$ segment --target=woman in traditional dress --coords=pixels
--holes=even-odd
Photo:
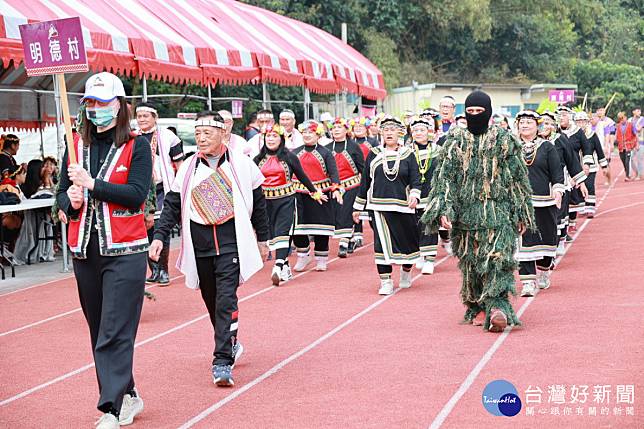
[[[440,147],[433,142],[435,136],[436,124],[435,120],[431,118],[416,117],[411,119],[410,126],[412,134],[411,146],[419,168],[421,187],[421,192],[420,201],[416,208],[416,216],[421,258],[416,264],[416,268],[420,269],[422,274],[429,275],[434,273],[434,263],[437,253],[438,233],[426,233],[426,227],[419,221],[428,203],[428,195],[431,189],[431,182],[436,163],[434,162],[439,153]]]
[[[347,134],[352,125],[344,118],[335,118],[331,127],[333,142],[325,147],[333,152],[337,167],[341,186],[345,192],[342,205],[332,200],[334,210],[335,226],[334,238],[340,239],[338,254],[339,258],[346,258],[349,252],[351,240],[354,235],[354,224],[352,218],[353,204],[359,188],[361,175],[364,165],[364,156],[357,143],[347,139]]]
[[[265,179],[262,186],[266,200],[270,232],[269,249],[275,252],[275,262],[270,279],[276,287],[282,282],[286,282],[292,278],[292,273],[287,259],[290,246],[290,242],[296,208],[295,201],[295,186],[292,179],[294,174],[310,193],[312,199],[320,202],[328,200],[326,196],[317,190],[302,168],[298,157],[286,149],[285,144],[284,129],[279,125],[270,125],[263,128],[261,135],[261,150],[254,160],[259,167]]]
[[[294,270],[298,272],[304,271],[312,259],[309,248],[312,236],[315,247],[314,254],[316,262],[316,271],[326,271],[327,267],[329,248],[329,237],[333,236],[335,228],[334,223],[334,214],[331,202],[311,200],[309,191],[295,176],[293,180],[296,185],[296,193],[297,215],[294,231],[293,241],[296,247],[298,257]],[[338,204],[342,204],[342,191],[334,156],[327,148],[319,144],[319,139],[324,133],[324,127],[313,119],[300,125],[300,130],[305,144],[293,151],[299,160],[304,171],[318,191],[324,194],[325,199],[334,199]]]
[[[553,142],[542,139],[538,134],[539,114],[530,110],[525,110],[518,113],[516,118],[517,127],[532,190],[532,204],[534,208],[537,229],[532,231],[528,230],[521,237],[517,258],[520,262],[519,275],[523,285],[521,296],[530,297],[536,295],[537,283],[540,289],[547,289],[550,285],[550,274],[556,254],[557,242],[557,210],[561,205],[563,194],[565,190],[563,173],[558,153]],[[540,272],[537,278],[537,268]]]
[[[379,294],[384,295],[392,294],[394,290],[392,278],[392,264],[402,265],[400,276],[400,288],[411,288],[412,278],[411,271],[414,264],[420,257],[416,217],[416,208],[421,196],[419,168],[413,150],[399,144],[399,138],[404,134],[405,126],[399,119],[387,115],[379,122],[383,145],[371,150],[367,158],[365,167],[358,194],[354,203],[353,221],[358,222],[361,210],[367,210],[372,220],[371,226],[375,233],[374,245],[376,266],[381,279]]]

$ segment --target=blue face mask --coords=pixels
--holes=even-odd
[[[88,119],[98,127],[103,127],[108,126],[116,117],[115,109],[111,106],[105,106],[107,107],[87,108],[86,113]]]

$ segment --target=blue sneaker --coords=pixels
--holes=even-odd
[[[228,365],[218,364],[219,365],[214,365],[212,370],[213,376],[213,381],[215,385],[222,387],[230,387],[234,386],[234,382],[232,374],[232,366]]]

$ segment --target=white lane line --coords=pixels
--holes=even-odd
[[[72,310],[55,315],[20,327],[7,331],[0,333],[0,337],[8,335],[22,331],[62,317],[78,312],[83,309],[79,307]],[[314,268],[312,268],[294,276],[291,280],[293,280],[309,272],[314,271]],[[371,246],[374,243],[367,243],[362,246],[354,251],[357,252],[364,248]],[[184,277],[182,274],[177,276],[170,279],[171,282]],[[157,284],[146,286],[146,290],[150,288],[160,286]],[[339,257],[335,257],[327,263],[331,263],[339,259]]]
[[[82,310],[80,307],[74,309],[34,322],[28,324],[11,330],[0,333],[0,337],[1,337],[15,333],[37,326],[50,321],[55,320],[62,317],[73,314]],[[155,287],[160,286],[157,284],[145,286],[145,290]],[[172,281],[183,277],[183,275],[180,275],[169,280]]]
[[[639,202],[621,206],[605,211],[599,213],[594,216],[596,218],[605,214],[624,209],[644,204],[644,201],[640,202]]]
[[[206,409],[180,426],[179,429],[185,429],[193,426],[236,398],[278,372],[290,363],[304,355],[354,322],[370,312],[382,304],[401,290],[397,288],[392,295],[385,296],[364,309],[311,343],[280,362],[253,380]],[[438,266],[451,256],[446,256],[434,264]],[[415,280],[423,275],[419,274],[412,279]]]
[[[35,285],[29,286],[4,293],[0,294],[0,298],[1,298],[20,292],[39,287],[47,285],[53,283],[69,279],[75,277],[71,274],[60,278],[48,281],[43,283],[39,283]]]
[[[439,429],[462,397],[467,392],[486,365],[508,336],[512,329],[509,325],[505,330],[486,352],[461,384],[458,389],[447,402],[440,411],[429,426],[430,429]],[[621,175],[620,173],[603,195],[597,205],[599,208],[616,183]],[[529,305],[534,301],[535,297],[531,297],[526,300],[517,313],[519,319]],[[579,236],[592,219],[586,219],[576,233],[575,238]],[[574,243],[574,241],[571,245],[567,246],[564,253],[559,259],[560,262]]]
[[[74,376],[94,367],[94,363],[91,363],[31,388],[4,400],[0,401],[0,407],[7,405],[15,401],[54,384]],[[144,340],[137,342],[134,347],[136,348],[156,340],[191,325],[210,316],[206,313]],[[277,287],[271,286],[258,291],[239,300],[239,303],[242,303]],[[373,243],[369,243],[354,251],[354,253],[371,246]],[[294,276],[294,278],[298,277],[313,271],[312,269]],[[331,263],[339,259],[337,257],[328,262]],[[178,278],[183,276],[178,276]]]
[[[69,275],[56,279],[37,284],[35,285],[29,286],[4,293],[0,293],[0,299],[7,296],[24,291],[43,286],[53,283],[74,278],[74,274],[69,274]],[[171,250],[175,250],[176,248],[171,246]]]

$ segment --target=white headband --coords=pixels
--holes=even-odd
[[[219,115],[225,120],[232,120],[233,118],[231,113],[225,110],[222,110],[218,111]]]
[[[261,113],[257,115],[258,120],[259,119],[274,119],[273,115],[269,113]]]
[[[210,119],[198,119],[195,123],[195,127],[204,126],[206,126],[218,128],[225,129],[226,127],[224,123]]]
[[[450,96],[445,96],[443,97],[442,97],[439,103],[439,104],[444,102],[448,102],[449,103],[453,105],[451,106],[455,106],[456,103],[454,98]]]
[[[285,118],[295,119],[295,116],[293,112],[288,111],[284,111],[280,113],[279,117],[287,119]]]
[[[157,110],[151,107],[145,106],[139,106],[141,107],[137,107],[136,110],[137,113],[141,111],[144,112],[148,112],[152,113],[157,114]]]

